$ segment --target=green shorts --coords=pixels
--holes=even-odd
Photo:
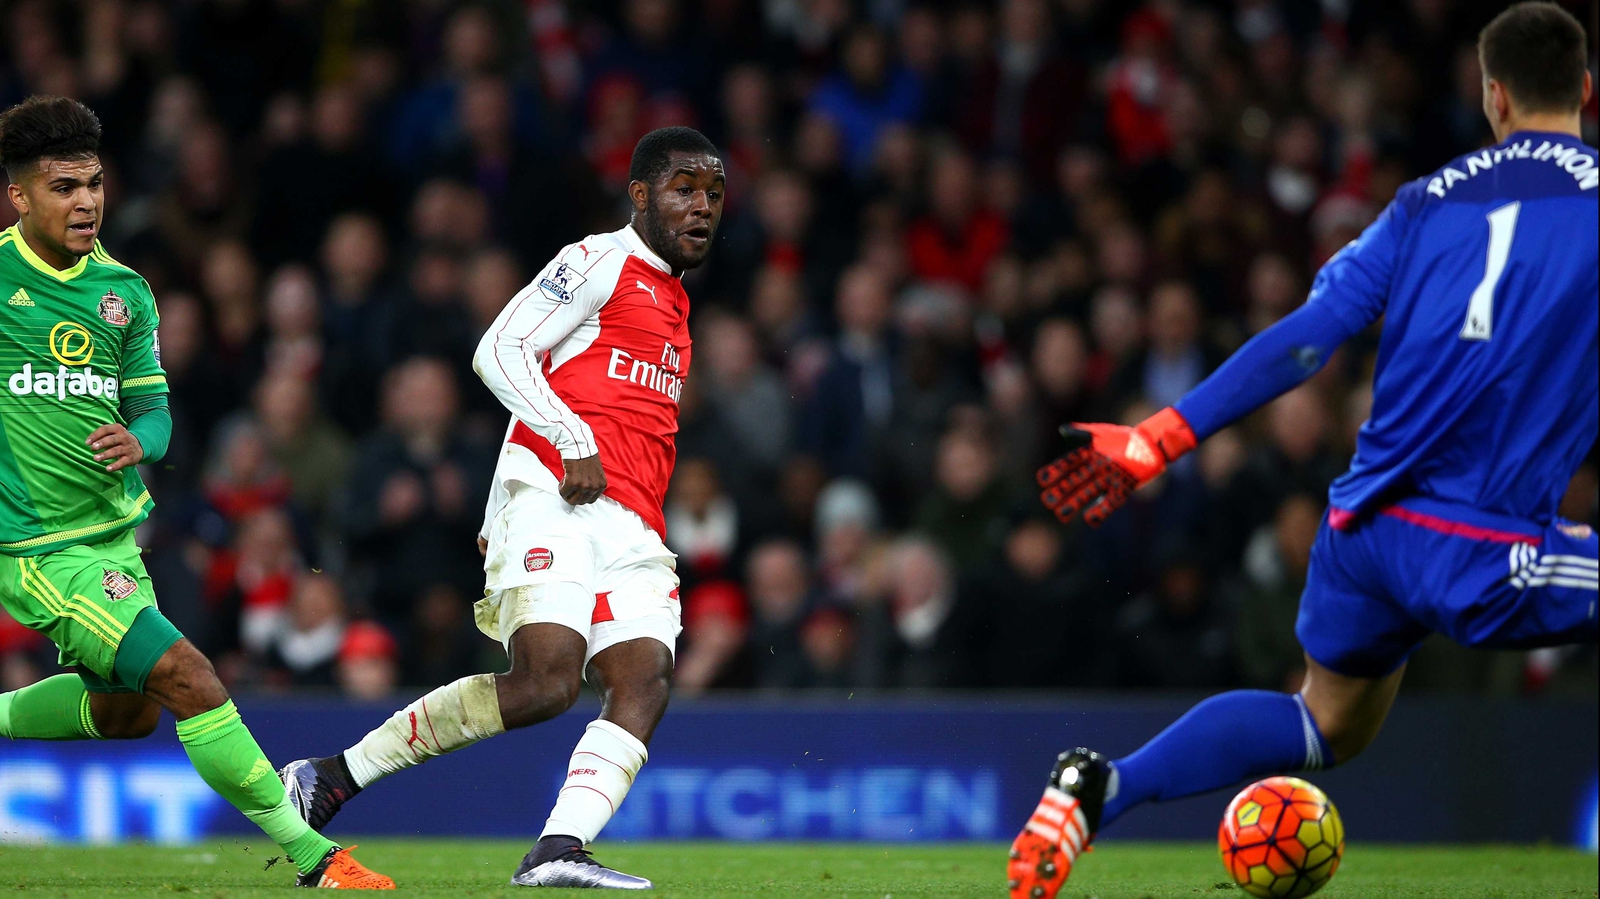
[[[87,689],[96,692],[129,692],[142,690],[146,674],[180,635],[157,609],[153,588],[131,528],[100,543],[73,546],[33,557],[0,557],[0,605],[18,622],[49,637],[60,650],[60,665],[76,668]]]

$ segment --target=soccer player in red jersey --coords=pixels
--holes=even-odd
[[[280,772],[291,797],[312,827],[322,828],[344,803],[374,780],[496,734],[554,718],[575,704],[583,678],[595,686],[604,705],[574,749],[564,785],[541,836],[513,876],[513,885],[650,889],[651,882],[600,866],[585,849],[618,809],[647,756],[647,745],[668,704],[675,640],[681,628],[674,555],[664,545],[663,500],[674,465],[679,398],[690,361],[689,302],[679,278],[705,261],[723,210],[724,169],[715,146],[696,130],[674,126],[649,133],[637,143],[630,169],[631,224],[568,246],[510,301],[478,346],[473,367],[512,414],[478,544],[485,557],[485,597],[475,608],[478,627],[504,643],[512,666],[506,674],[470,676],[435,690],[404,708],[341,755],[293,762]]]

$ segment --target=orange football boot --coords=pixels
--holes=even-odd
[[[1110,771],[1108,762],[1099,754],[1081,748],[1059,755],[1042,800],[1011,846],[1008,868],[1008,886],[1011,899],[1054,899],[1066,881],[1080,855],[1087,851],[1098,827]]]
[[[395,882],[389,877],[372,871],[353,858],[351,853],[357,846],[346,848],[334,847],[311,872],[299,875],[297,885],[303,887],[361,890],[392,890],[396,888]]]

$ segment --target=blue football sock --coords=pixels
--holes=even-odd
[[[1335,758],[1300,696],[1251,689],[1218,694],[1200,703],[1134,753],[1113,762],[1115,792],[1107,800],[1102,817],[1102,828],[1131,808],[1148,801],[1164,801],[1202,793],[1261,776],[1331,767]]]

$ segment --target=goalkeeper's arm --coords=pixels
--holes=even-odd
[[[1074,424],[1061,427],[1071,452],[1039,470],[1042,501],[1064,522],[1081,510],[1087,523],[1096,527],[1133,492],[1213,433],[1301,383],[1321,369],[1334,350],[1351,334],[1346,323],[1322,306],[1309,303],[1252,339],[1207,379],[1178,401],[1132,428],[1105,424]]]
[[[1132,493],[1205,438],[1307,380],[1322,368],[1341,343],[1379,318],[1384,311],[1400,238],[1408,216],[1402,207],[1392,202],[1379,219],[1320,270],[1306,304],[1249,341],[1214,373],[1176,403],[1132,428],[1103,424],[1062,426],[1070,452],[1038,471],[1042,501],[1065,523],[1081,510],[1086,523],[1097,526]]]

